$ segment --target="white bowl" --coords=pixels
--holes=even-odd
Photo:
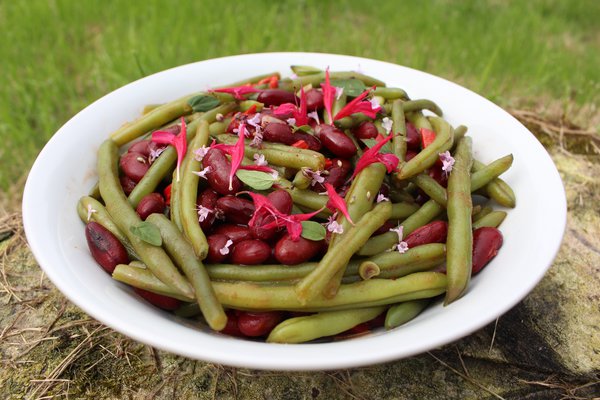
[[[482,327],[510,309],[526,296],[541,279],[558,251],[566,224],[566,200],[559,174],[546,151],[528,130],[510,115],[486,99],[456,84],[423,72],[384,62],[350,56],[308,53],[264,53],[219,58],[173,68],[133,82],[103,97],[81,111],[56,132],[37,158],[26,183],[23,202],[24,227],[33,254],[52,282],[72,301],[97,320],[130,337],[152,346],[188,357],[234,366],[278,370],[314,370],[352,367],[389,361],[417,354],[458,339]],[[192,92],[272,71],[279,71],[285,76],[290,74],[289,65],[308,65],[335,70],[360,70],[386,82],[388,86],[404,88],[412,98],[431,98],[444,109],[446,119],[453,125],[466,124],[473,139],[476,158],[486,163],[509,153],[514,153],[514,165],[503,177],[513,188],[517,196],[517,207],[511,210],[501,227],[505,240],[497,258],[472,280],[467,295],[447,307],[435,306],[404,326],[388,332],[382,331],[348,341],[291,345],[269,344],[226,337],[163,312],[140,300],[131,289],[111,279],[93,260],[86,245],[83,226],[76,213],[76,202],[96,183],[95,164],[98,145],[123,123],[139,116],[144,105],[165,102]]]

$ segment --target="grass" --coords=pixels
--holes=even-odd
[[[3,63],[0,78],[0,190],[6,191],[25,175],[36,154],[55,131],[73,115],[92,101],[132,80],[177,65],[231,54],[274,51],[309,51],[343,53],[385,60],[423,70],[458,82],[507,107],[516,101],[560,101],[595,107],[599,99],[600,38],[597,22],[600,17],[600,2],[592,0],[469,1],[379,1],[375,3],[360,1],[201,1],[176,3],[155,0],[86,2],[22,0],[0,2],[0,57]]]

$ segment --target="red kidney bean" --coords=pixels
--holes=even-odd
[[[475,230],[473,233],[472,274],[477,274],[496,256],[503,243],[503,238],[502,234],[498,229],[491,227],[482,227]]]
[[[377,128],[373,122],[369,121],[363,122],[355,128],[352,131],[354,135],[357,139],[372,139],[376,138],[379,133]]]
[[[226,235],[222,234],[212,234],[207,236],[207,240],[209,247],[206,259],[207,263],[221,263],[225,261],[229,256],[231,252],[232,245],[229,246],[229,252],[225,254],[222,254],[221,251],[226,245],[227,241],[230,240]]]
[[[270,333],[273,329],[283,318],[283,314],[278,311],[272,311],[268,312],[239,312],[237,318],[237,324],[239,329],[245,336],[252,337],[256,337],[265,336]]]
[[[157,193],[150,193],[142,198],[136,207],[136,211],[142,220],[145,220],[150,214],[155,213],[163,213],[165,209],[166,205],[164,200],[161,194]]]
[[[310,111],[320,110],[320,109],[324,108],[324,99],[323,95],[321,91],[316,89],[312,89],[305,92],[306,98],[307,109]]]
[[[343,158],[349,158],[356,154],[357,150],[352,140],[342,131],[330,125],[322,124],[315,128],[316,133],[323,146],[337,156]]]
[[[317,192],[322,192],[326,191],[325,187],[325,183],[329,183],[336,189],[344,184],[346,178],[350,171],[352,167],[351,163],[345,159],[339,159],[337,158],[332,160],[332,164],[327,170],[329,174],[324,176],[324,180],[323,183],[317,183],[313,186],[310,187]]]
[[[216,203],[216,209],[218,213],[224,217],[226,221],[238,224],[247,224],[253,215],[255,208],[253,202],[244,198],[228,195],[218,199]]]
[[[240,242],[245,240],[249,240],[253,238],[250,228],[245,226],[230,224],[224,224],[217,227],[213,233],[222,234],[226,236],[236,244]]]
[[[407,148],[413,150],[420,150],[421,144],[421,136],[415,126],[411,123],[407,121],[406,126],[407,135],[406,138]]]
[[[218,211],[216,208],[216,203],[219,198],[219,194],[211,188],[208,188],[201,192],[197,199],[196,203],[197,207],[201,206],[212,210],[204,220],[200,222],[200,226],[204,232],[210,231],[212,227],[217,216]]]
[[[238,177],[234,175],[232,181],[232,188],[229,190],[229,177],[231,170],[231,164],[222,150],[214,148],[210,149],[202,160],[203,168],[211,167],[206,176],[209,184],[215,191],[223,195],[234,194],[241,190],[242,184]]]
[[[293,241],[289,234],[285,234],[277,243],[275,247],[275,258],[281,263],[287,265],[295,265],[306,261],[312,258],[320,251],[324,241],[313,241],[300,237],[297,241]]]
[[[125,194],[125,195],[130,196],[128,195],[132,192],[136,185],[136,182],[134,181],[126,175],[124,175],[119,178],[120,180],[121,187],[122,187]]]
[[[283,143],[284,144],[289,145],[293,144],[296,140],[292,132],[292,128],[286,123],[270,123],[265,126],[263,133],[263,140],[273,142]]]
[[[130,261],[126,250],[121,242],[109,231],[101,225],[93,221],[86,224],[85,231],[86,240],[92,256],[97,263],[111,275],[118,264],[126,264]]]
[[[290,214],[293,206],[293,201],[291,195],[286,191],[281,189],[277,189],[266,196],[276,209],[285,214]]]
[[[170,297],[158,294],[138,288],[133,287],[134,291],[143,298],[150,303],[155,306],[164,310],[172,311],[178,309],[181,305],[181,301],[177,299]]]
[[[389,230],[396,227],[397,225],[398,224],[391,221],[386,221],[384,224],[373,233],[373,236],[379,235],[384,233],[389,232]]]
[[[263,263],[271,255],[271,247],[264,241],[256,239],[250,239],[252,240],[247,240],[237,243],[233,249],[231,256],[231,262],[235,264],[250,265],[255,265]]]
[[[308,133],[300,131],[298,131],[294,133],[294,138],[296,141],[300,140],[304,140],[308,146],[308,149],[315,151],[320,151],[322,147],[321,141],[314,136]]]
[[[257,97],[257,101],[261,102],[267,106],[277,106],[286,103],[299,104],[299,99],[293,92],[289,92],[281,89],[269,89],[267,90],[263,90]]]
[[[445,243],[447,236],[448,224],[444,221],[434,221],[417,229],[410,233],[404,240],[408,245],[409,248],[431,243]]]
[[[130,178],[136,183],[140,181],[148,170],[150,165],[148,160],[143,154],[135,152],[128,152],[123,155],[120,160],[120,166],[124,174]]]
[[[235,312],[231,310],[226,311],[227,318],[227,322],[225,328],[220,331],[221,333],[232,336],[241,337],[245,335],[239,330],[238,323],[238,318]]]
[[[446,188],[448,183],[448,174],[442,170],[440,166],[436,165],[435,165],[430,168],[428,172],[429,176],[435,180],[442,186]]]

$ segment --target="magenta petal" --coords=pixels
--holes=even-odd
[[[359,112],[364,114],[371,118],[375,118],[378,111],[381,110],[381,107],[377,107],[373,110],[372,104],[368,101],[363,99],[374,89],[372,88],[366,90],[357,97],[350,102],[335,115],[334,120],[338,120],[345,117]]]
[[[172,144],[175,136],[173,133],[165,131],[154,131],[152,134],[152,139],[151,137],[152,142],[159,144]]]
[[[239,138],[237,142],[233,147],[231,154],[231,167],[229,183],[229,190],[232,190],[232,182],[233,178],[241,163],[244,157],[245,145],[245,138],[246,130],[245,125],[243,122],[239,127],[238,134]]]
[[[241,100],[246,100],[243,96],[250,93],[256,93],[262,91],[257,89],[251,86],[239,86],[237,87],[214,89],[208,91],[213,92],[228,93],[233,95],[236,99]]]
[[[289,103],[284,103],[280,105],[273,111],[273,115],[279,116],[288,115],[293,113],[296,112],[297,108],[295,104]]]
[[[245,165],[247,166],[240,165],[238,169],[246,170],[257,171],[268,173],[271,173],[275,171],[273,169],[268,167],[269,166],[249,165]]]
[[[386,169],[388,173],[395,171],[399,163],[399,159],[396,155],[389,153],[385,154],[378,154],[377,158],[379,162],[380,162],[385,165]]]
[[[350,217],[347,208],[346,204],[343,198],[336,192],[334,187],[330,183],[325,183],[325,186],[329,199],[327,206],[331,211],[337,210],[341,212],[352,225],[354,225],[354,223]]]
[[[286,227],[292,241],[296,241],[300,238],[302,231],[302,226],[300,222],[296,221],[287,221],[286,223]]]
[[[376,162],[381,162],[379,152],[384,145],[392,139],[393,135],[391,134],[384,139],[380,141],[372,147],[365,151],[358,161],[357,161],[355,169],[350,179],[351,180],[360,172],[369,165]],[[387,162],[391,162],[391,158],[390,160],[389,157]],[[389,168],[387,164],[385,168]]]
[[[321,87],[323,92],[323,96],[324,106],[329,117],[331,124],[333,124],[332,108],[336,92],[334,87],[332,87],[330,83],[329,68],[327,68],[325,75],[325,82],[321,84]]]
[[[300,103],[300,107],[299,112],[294,113],[294,117],[296,120],[296,125],[299,126],[307,125],[308,123],[307,110],[307,103],[306,96],[303,86],[301,89]]]

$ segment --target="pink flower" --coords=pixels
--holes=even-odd
[[[150,152],[148,159],[150,163],[153,163],[162,153],[165,149],[165,147],[160,147],[162,148],[155,149],[151,149]]]
[[[197,207],[198,218],[199,222],[203,222],[208,216],[211,213],[215,211],[201,205]]]
[[[388,231],[393,232],[395,232],[398,236],[398,243],[393,246],[392,250],[396,250],[401,253],[405,253],[409,248],[407,243],[401,239],[403,239],[403,227],[404,226],[400,225],[397,228],[393,228]]]
[[[317,111],[314,111],[307,114],[307,117],[312,119],[316,121],[317,125],[321,123],[320,122],[319,116]]]
[[[238,137],[240,137],[235,145],[234,145],[230,154],[231,156],[231,169],[229,179],[229,190],[232,190],[232,182],[236,172],[240,166],[242,161],[244,157],[245,147],[245,138],[246,130],[245,125],[243,122],[239,127]]]
[[[322,171],[314,171],[309,168],[305,168],[303,171],[303,174],[311,178],[311,186],[313,186],[317,184],[318,183],[323,183],[325,179],[325,178],[321,176]]]
[[[274,111],[274,115],[278,116],[282,116],[292,114],[293,117],[286,120],[289,125],[302,126],[308,124],[307,109],[307,105],[306,96],[303,88],[301,88],[300,103],[299,107],[291,103],[284,103],[278,106]]]
[[[381,193],[379,193],[376,199],[376,203],[379,203],[385,201],[390,201],[389,198],[388,198]]]
[[[87,221],[89,222],[91,219],[93,213],[97,213],[97,210],[93,209],[91,204],[88,204],[87,207]]]
[[[335,88],[331,86],[330,81],[329,68],[327,68],[325,75],[325,82],[321,84],[323,95],[324,106],[326,110],[329,120],[333,124],[332,108],[336,92]]]
[[[337,213],[328,218],[328,221],[326,225],[326,229],[330,232],[338,234],[342,234],[344,232],[343,227],[343,226],[336,221],[336,219]]]
[[[388,135],[389,135],[392,130],[393,122],[390,118],[386,117],[385,116],[382,120],[382,126],[385,130]]]
[[[192,171],[192,173],[200,177],[200,178],[207,179],[207,173],[211,172],[211,170],[212,170],[210,166],[207,166],[207,167],[199,171]]]
[[[346,204],[343,198],[336,192],[334,187],[330,183],[325,183],[324,185],[326,189],[329,198],[326,207],[333,211],[340,211],[353,226],[354,224],[348,212]]]
[[[203,146],[194,151],[194,159],[197,161],[201,161],[210,149],[210,147],[204,146],[203,144]]]
[[[335,89],[335,96],[336,100],[339,100],[342,95],[343,95],[344,89],[343,87],[334,87]]]
[[[452,171],[455,160],[449,151],[447,151],[443,153],[439,153],[440,160],[442,161],[442,169],[446,174],[447,175]]]
[[[262,91],[257,89],[253,87],[244,85],[244,86],[233,87],[229,88],[213,89],[208,91],[211,92],[228,93],[233,95],[237,100],[245,100],[244,96],[251,93],[257,93]]]
[[[176,149],[177,157],[176,173],[177,177],[177,181],[179,181],[180,173],[180,166],[183,159],[185,155],[187,148],[187,126],[183,117],[181,117],[181,129],[178,135],[165,131],[156,131],[152,133],[152,142],[160,144],[165,144],[172,145]]]
[[[381,108],[380,106],[373,107],[370,101],[364,99],[370,92],[373,88],[366,90],[360,95],[354,99],[343,108],[335,115],[334,120],[338,120],[347,116],[360,112],[366,115],[371,118],[375,118],[377,113]]]
[[[225,244],[219,251],[221,255],[225,255],[229,254],[230,250],[229,248],[233,243],[233,241],[231,240],[227,240],[227,241]]]
[[[252,140],[249,145],[252,147],[259,148],[261,145],[263,140],[263,136],[262,132],[259,131],[260,126],[255,132]]]
[[[384,154],[378,153],[386,143],[392,139],[393,135],[390,134],[384,139],[380,141],[372,147],[365,151],[357,163],[354,172],[350,179],[351,180],[361,171],[369,165],[376,162],[380,162],[385,165],[387,172],[390,173],[397,168],[399,161],[398,157],[390,153]]]
[[[263,154],[255,153],[253,157],[254,161],[255,164],[259,166],[264,166],[268,165],[264,155]]]

